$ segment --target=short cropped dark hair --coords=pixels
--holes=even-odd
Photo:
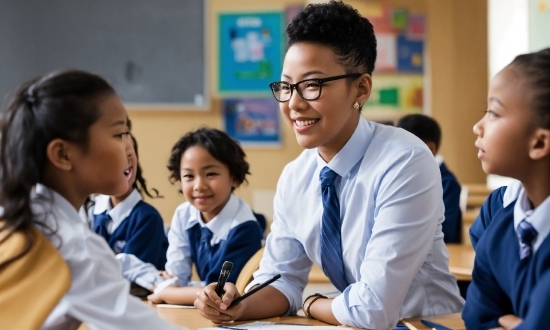
[[[300,42],[311,42],[329,46],[339,58],[340,64],[344,66],[349,73],[355,72],[373,74],[377,52],[376,47],[377,43],[372,25],[368,19],[360,15],[358,11],[352,7],[339,1],[331,1],[323,4],[310,4],[295,16],[286,28],[288,38],[287,47]]]
[[[436,147],[436,152],[439,148],[441,139],[441,130],[439,124],[432,118],[428,116],[420,114],[411,114],[403,117],[397,122],[396,126],[404,129],[408,131],[416,136],[425,142],[433,142]]]
[[[173,183],[180,181],[180,168],[181,158],[185,151],[191,147],[196,146],[202,147],[208,151],[210,155],[228,167],[232,179],[236,181],[239,185],[246,181],[246,175],[250,174],[249,169],[249,163],[245,160],[246,155],[240,145],[226,133],[220,130],[212,128],[202,127],[193,132],[189,132],[177,141],[173,147],[167,167],[170,172],[170,181]]]
[[[545,128],[550,128],[550,48],[546,48],[537,52],[520,55],[515,58],[510,65],[523,75],[529,88],[529,98],[530,106],[533,110],[540,120],[541,126]]]

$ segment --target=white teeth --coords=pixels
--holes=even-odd
[[[313,120],[295,120],[296,125],[299,127],[301,127],[311,125],[317,122],[319,120],[317,119]]]

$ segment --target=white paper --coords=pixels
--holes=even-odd
[[[156,307],[159,308],[173,308],[190,309],[195,309],[195,307],[190,305],[184,305],[166,304],[157,304]]]
[[[200,328],[199,330],[221,330],[225,329],[232,330],[246,330],[250,329],[255,330],[255,329],[268,330],[279,330],[300,329],[307,330],[311,329],[320,330],[327,330],[342,329],[342,327],[334,326],[316,326],[308,324],[299,324],[287,322],[256,322],[244,324],[233,324],[231,323],[223,324],[217,327]]]

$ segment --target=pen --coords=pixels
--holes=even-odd
[[[232,302],[229,307],[230,308],[246,298],[260,290],[280,278],[282,276],[279,274],[275,275],[275,276],[263,283],[247,292],[238,298],[233,301]]]
[[[225,261],[223,265],[220,273],[215,291],[217,295],[221,298],[224,292],[224,287],[228,277],[231,271],[233,266],[232,262],[228,261]]]
[[[274,325],[284,325],[291,326],[289,325],[296,326],[314,326],[311,324],[293,323],[283,322],[273,322]]]
[[[422,319],[421,322],[423,324],[436,330],[454,330],[450,328],[437,323],[432,322],[427,320]]]

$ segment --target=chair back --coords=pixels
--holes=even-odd
[[[0,329],[39,329],[45,321],[51,312],[69,289],[71,284],[71,275],[69,267],[58,251],[51,243],[34,225],[31,232],[33,244],[30,250],[23,256],[0,269]],[[0,244],[0,262],[8,260],[22,252],[26,246],[26,239],[23,233],[15,232],[7,240]]]
[[[259,268],[260,260],[262,259],[265,247],[263,247],[255,253],[247,262],[241,271],[239,275],[235,284],[236,287],[240,293],[243,293],[247,285],[252,281],[253,277],[253,273]]]

